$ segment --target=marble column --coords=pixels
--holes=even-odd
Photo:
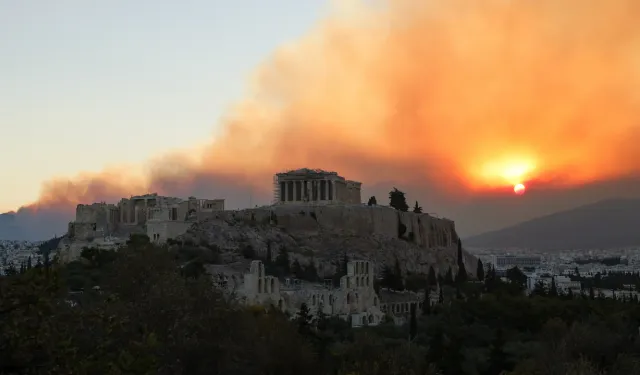
[[[303,183],[303,196],[306,197],[306,201],[310,201],[311,199],[309,192],[310,191],[309,184],[310,186],[310,181],[308,180],[304,180]]]
[[[280,190],[280,201],[282,202],[286,202],[286,187],[287,189],[286,183],[279,182],[278,190],[279,188]]]
[[[334,202],[338,202],[337,189],[336,180],[332,181],[333,187],[333,198]]]

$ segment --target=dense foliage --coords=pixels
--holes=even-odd
[[[457,292],[440,294],[440,303],[419,310],[413,307],[404,327],[386,323],[380,326],[352,329],[342,320],[314,314],[305,305],[296,316],[289,317],[271,308],[238,305],[214,289],[205,273],[188,271],[183,254],[153,246],[144,237],[136,237],[118,253],[87,249],[80,260],[64,266],[54,263],[39,264],[0,279],[0,374],[337,374],[341,375],[408,374],[547,375],[640,374],[639,304],[585,296],[558,296],[543,288],[533,297],[523,296],[518,272],[510,272],[510,283],[503,282],[492,272],[487,273],[485,283],[446,276],[439,279]],[[387,282],[401,288],[410,285],[436,289],[438,281],[435,272],[422,279],[399,279],[394,265],[389,271]],[[282,253],[278,250],[271,256],[274,269],[285,267]]]

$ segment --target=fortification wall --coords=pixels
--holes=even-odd
[[[77,222],[70,222],[68,229],[68,235],[70,239],[81,241],[89,241],[93,240],[96,236],[102,236],[102,233],[97,230],[97,226],[95,223]]]
[[[268,223],[275,218],[276,225],[291,232],[317,232],[323,230],[329,230],[357,236],[381,236],[391,238],[401,238],[425,248],[444,247],[455,247],[458,239],[453,221],[434,217],[427,214],[418,214],[411,212],[401,212],[389,207],[381,206],[351,205],[282,205],[276,206],[234,211],[222,211],[200,216],[199,219],[212,218],[227,219],[231,218]]]
[[[194,224],[194,222],[176,221],[148,221],[146,225],[147,229],[147,234],[152,241],[161,242],[166,242],[168,238],[174,239],[183,234]]]

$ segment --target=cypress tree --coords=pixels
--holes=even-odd
[[[404,286],[401,269],[400,267],[399,260],[396,258],[394,269],[393,276],[394,289],[399,290],[404,290]]]
[[[460,238],[458,238],[458,244],[457,242],[458,247],[457,258],[458,272],[456,276],[456,283],[461,284],[459,283],[464,283],[468,281],[468,276],[464,261],[463,253],[462,248],[462,244]]]
[[[272,260],[272,243],[269,239],[269,241],[267,241],[267,249],[266,254],[265,265],[267,265],[271,264]]]
[[[484,281],[485,276],[484,267],[482,262],[479,258],[477,264],[477,279],[480,281]]]
[[[444,281],[445,285],[453,285],[454,281],[451,267],[449,267],[449,268],[446,274],[445,273],[445,277]]]
[[[425,294],[422,307],[422,314],[423,316],[430,315],[431,311],[430,294],[430,293],[429,289],[425,289]]]
[[[415,303],[412,303],[410,307],[410,329],[409,338],[411,342],[415,337],[417,333],[417,326],[416,307],[417,307]]]
[[[555,278],[553,276],[552,278],[551,285],[549,291],[549,296],[553,297],[557,297],[558,295],[557,287],[555,282]]]
[[[414,206],[413,211],[415,213],[422,213],[423,211],[422,207],[420,206],[419,205],[418,201],[416,201]]]
[[[346,250],[343,254],[341,265],[342,274],[345,275],[349,274],[348,273],[348,268],[347,264],[349,263],[349,258],[346,252]]]
[[[427,281],[429,288],[436,288],[438,284],[438,282],[435,270],[431,264],[428,273]]]

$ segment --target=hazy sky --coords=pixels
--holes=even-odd
[[[461,234],[469,235],[514,224],[531,218],[607,198],[640,195],[640,89],[640,0],[356,0],[238,1],[219,3],[212,1],[82,0],[40,1],[0,1],[0,146],[3,151],[0,167],[0,212],[18,208],[24,228],[32,227],[30,217],[55,217],[56,234],[72,216],[76,205],[148,192],[183,197],[226,198],[226,208],[241,208],[271,201],[273,173],[303,167],[328,169],[363,182],[363,200],[374,194],[382,204],[394,186],[406,191],[409,202],[419,201],[426,211],[453,218]],[[527,186],[525,195],[514,196],[513,187],[520,182]]]
[[[135,163],[173,148],[190,146],[210,140],[219,117],[232,102],[240,97],[250,74],[276,47],[305,33],[326,8],[326,0],[231,0],[120,0],[98,1],[74,0],[0,0],[0,105],[0,213],[37,199],[42,182],[54,176],[73,175],[82,170],[94,171],[115,163]]]

